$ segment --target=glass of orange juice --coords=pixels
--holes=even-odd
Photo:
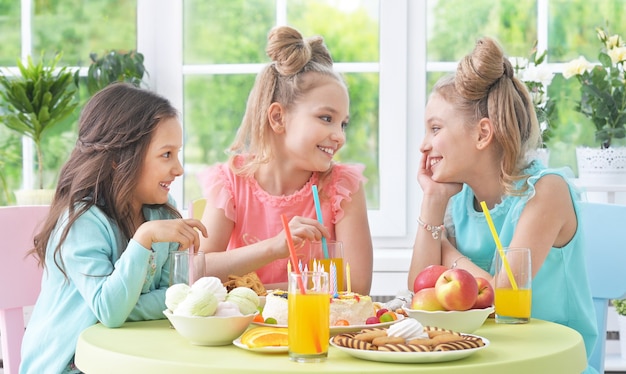
[[[329,340],[330,297],[329,290],[329,274],[325,272],[317,272],[308,271],[299,273],[293,272],[289,274],[288,291],[288,349],[290,360],[298,362],[321,362],[326,360],[328,352]]]
[[[508,264],[508,269],[498,250],[496,256],[495,279],[495,305],[496,323],[502,323],[513,324],[526,323],[530,321],[532,292],[531,285],[532,276],[531,265],[531,254],[529,248],[502,248]]]
[[[330,293],[333,294],[341,292],[345,290],[344,277],[343,245],[342,241],[326,240],[328,257],[325,256],[322,242],[310,242],[308,270],[313,270],[313,262],[317,261],[319,265],[323,266],[325,272],[330,273],[331,263],[334,263],[336,270],[336,279],[329,279],[330,285]]]

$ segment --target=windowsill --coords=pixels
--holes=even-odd
[[[626,359],[623,359],[619,353],[615,354],[607,354],[605,357],[605,371],[617,371],[621,372],[626,371]]]

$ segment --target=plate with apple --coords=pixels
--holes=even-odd
[[[417,319],[423,326],[434,326],[444,328],[463,333],[472,333],[482,325],[489,315],[494,312],[493,302],[495,293],[489,281],[484,278],[474,276],[466,270],[458,268],[452,269],[439,265],[430,265],[418,274],[414,282],[414,295],[410,305],[402,307],[408,316]]]

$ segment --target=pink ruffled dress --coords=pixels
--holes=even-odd
[[[309,181],[298,191],[291,195],[273,196],[264,191],[253,177],[244,177],[234,174],[227,163],[211,166],[198,175],[203,190],[203,194],[213,206],[223,209],[226,217],[235,223],[227,249],[231,250],[273,237],[283,230],[280,214],[285,214],[288,220],[297,215],[305,217],[317,218],[311,186],[317,183],[324,224],[332,234],[330,240],[335,239],[334,225],[343,217],[342,200],[350,201],[352,194],[358,191],[361,183],[367,181],[363,175],[364,166],[359,164],[335,164],[329,176],[324,179],[324,183],[320,185],[318,173],[314,173]],[[263,283],[287,282],[287,258],[274,261],[257,270],[257,274]]]

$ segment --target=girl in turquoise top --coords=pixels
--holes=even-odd
[[[556,322],[576,329],[583,337],[589,358],[597,338],[595,313],[586,274],[578,220],[577,194],[564,175],[555,170],[548,170],[537,161],[528,162],[524,154],[540,144],[540,132],[532,100],[523,82],[514,77],[513,68],[496,41],[486,37],[478,41],[473,52],[462,59],[455,74],[441,79],[435,86],[426,107],[425,122],[426,133],[421,147],[422,157],[418,180],[423,191],[423,198],[408,280],[410,289],[417,274],[428,265],[435,264],[466,269],[472,274],[494,281],[491,266],[496,247],[479,202],[486,202],[503,246],[531,248],[533,274],[532,317]],[[591,367],[586,372],[595,372]]]
[[[33,251],[44,268],[40,294],[27,327],[22,346],[20,373],[58,373],[79,372],[72,364],[78,335],[86,328],[99,322],[108,327],[118,327],[128,320],[164,319],[165,292],[169,284],[169,251],[199,245],[199,230],[206,236],[206,229],[198,220],[182,219],[169,198],[170,183],[184,172],[178,156],[182,143],[182,129],[176,111],[166,99],[148,91],[125,84],[113,84],[94,95],[82,112],[77,143],[61,173],[49,216],[36,236]]]

